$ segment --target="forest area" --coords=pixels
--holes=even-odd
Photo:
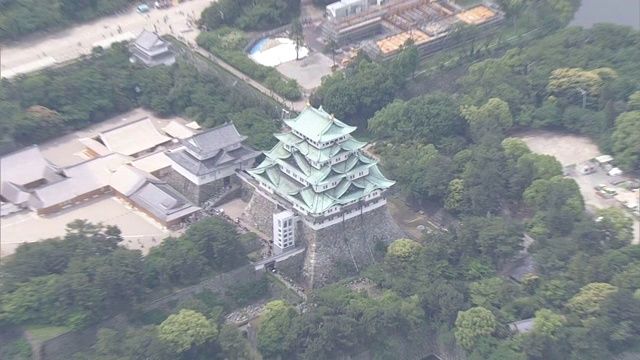
[[[271,135],[277,128],[273,119],[279,117],[275,107],[253,96],[248,96],[241,90],[232,86],[214,72],[203,72],[184,62],[174,67],[143,68],[130,63],[128,50],[124,44],[117,44],[107,51],[98,51],[78,62],[64,68],[47,70],[38,74],[21,77],[13,81],[3,81],[0,87],[0,128],[2,132],[2,142],[24,146],[40,143],[101,121],[140,106],[147,108],[162,116],[181,114],[196,121],[204,127],[213,127],[228,121],[234,121],[239,130],[250,137],[249,143],[259,149],[266,149],[275,141]]]
[[[601,25],[589,30],[575,28],[559,31],[527,47],[508,50],[504,56],[475,63],[457,83],[455,93],[434,93],[406,100],[396,99],[405,79],[415,68],[413,49],[410,44],[394,66],[380,66],[362,57],[345,72],[327,78],[312,100],[352,125],[369,126],[385,169],[398,183],[395,188],[410,202],[437,201],[459,218],[459,225],[446,232],[426,234],[420,241],[398,239],[387,248],[384,261],[360,273],[375,284],[374,291],[355,291],[340,283],[314,292],[314,308],[302,315],[282,304],[274,304],[262,322],[257,347],[267,358],[326,359],[367,351],[381,359],[397,358],[400,341],[431,341],[463,358],[483,360],[612,359],[626,351],[638,351],[640,308],[640,250],[632,244],[632,221],[621,208],[607,208],[588,216],[576,181],[562,177],[562,166],[554,157],[532,153],[524,142],[508,135],[516,129],[539,128],[560,129],[595,137],[602,148],[613,153],[626,170],[638,168],[640,136],[639,83],[640,32],[625,27]],[[528,249],[539,270],[515,283],[501,276],[506,264],[524,249],[523,231],[536,240]],[[532,331],[514,335],[507,324],[533,318]],[[512,216],[523,208],[531,215],[523,217]],[[586,89],[584,108],[578,87]],[[404,77],[397,75],[400,64],[405,64]],[[296,329],[296,336],[285,333],[284,329]]]
[[[141,251],[125,249],[124,241],[117,227],[94,224],[81,220],[68,224],[66,236],[22,245],[15,254],[1,264],[3,292],[0,296],[0,325],[14,324],[70,330],[81,330],[124,311],[130,319],[131,327],[127,333],[117,333],[110,329],[100,330],[96,347],[85,354],[77,354],[73,359],[177,359],[176,352],[186,358],[239,358],[233,352],[243,352],[246,343],[235,326],[224,326],[224,316],[232,310],[252,303],[268,295],[269,289],[265,278],[230,288],[224,297],[207,290],[173,307],[174,316],[162,309],[145,309],[147,303],[157,297],[239,267],[247,263],[247,242],[253,239],[251,234],[239,235],[234,226],[221,218],[207,218],[193,225],[180,238],[167,238],[143,258]],[[186,327],[198,324],[204,326],[192,350],[187,334],[182,334]],[[2,359],[29,359],[29,349],[0,354]],[[182,343],[175,337],[183,337]],[[194,347],[207,343],[206,347]]]
[[[614,25],[563,29],[575,9],[575,1],[549,0],[528,3],[516,0],[501,0],[511,24],[522,26],[550,25],[546,36],[495,55],[464,46],[466,72],[446,91],[434,91],[411,98],[406,90],[418,83],[423,87],[455,70],[444,66],[421,78],[413,77],[421,65],[416,48],[410,43],[390,65],[380,65],[361,55],[344,71],[326,78],[310,100],[346,123],[367,129],[386,175],[396,181],[395,194],[416,207],[426,202],[437,203],[459,220],[446,231],[427,233],[419,240],[399,239],[385,247],[382,261],[339,283],[312,291],[306,312],[282,299],[268,303],[262,315],[256,341],[262,359],[336,359],[368,352],[376,359],[399,359],[398,349],[409,343],[426,343],[453,358],[473,360],[586,360],[616,359],[626,352],[640,352],[640,246],[631,244],[632,222],[621,208],[607,208],[588,215],[576,181],[563,177],[562,165],[553,157],[534,153],[512,134],[523,129],[550,129],[585,135],[595,140],[603,152],[612,154],[626,172],[640,168],[640,31]],[[16,254],[1,264],[0,326],[40,324],[81,330],[126,309],[134,320],[126,333],[102,328],[93,347],[75,356],[74,360],[197,359],[255,359],[246,337],[234,326],[224,325],[225,313],[263,298],[269,290],[264,281],[232,289],[225,297],[205,292],[165,312],[148,312],[143,307],[155,295],[189,285],[247,263],[245,241],[229,223],[213,217],[192,225],[182,237],[166,239],[144,258],[140,252],[125,249],[118,229],[79,221],[69,224],[66,237],[20,246]],[[181,114],[209,127],[232,120],[254,148],[265,150],[273,146],[279,112],[210,74],[185,64],[144,70],[130,64],[125,46],[116,46],[110,50],[96,53],[71,66],[2,82],[0,89],[0,125],[5,141],[23,145],[42,142],[141,105],[163,116]],[[238,49],[237,29],[258,30],[289,23],[297,11],[286,2],[221,1],[206,10],[201,21],[212,30],[199,40],[214,48]],[[504,268],[526,248],[537,265],[537,272],[516,282],[509,280]],[[533,318],[532,331],[514,334],[507,325]],[[367,278],[370,284],[360,291],[349,286],[354,280]],[[28,359],[25,347],[6,358]],[[523,232],[536,240],[530,245],[523,243]],[[276,12],[280,7],[292,13]]]

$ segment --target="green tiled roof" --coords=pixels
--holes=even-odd
[[[377,163],[359,151],[366,143],[355,140],[348,134],[356,129],[336,120],[331,120],[328,114],[321,109],[314,109],[308,106],[299,117],[293,120],[285,120],[290,127],[307,137],[314,139],[310,134],[319,133],[318,142],[325,142],[346,135],[345,140],[324,149],[318,149],[292,132],[274,135],[281,141],[269,151],[265,152],[266,158],[260,165],[248,171],[253,177],[273,188],[275,192],[292,202],[301,206],[311,213],[319,214],[336,205],[342,205],[366,196],[376,190],[384,190],[392,186],[395,182],[385,178],[377,167]],[[311,165],[309,161],[324,162],[343,152],[351,153],[348,159],[332,165],[327,163],[319,169]],[[356,173],[368,169],[368,175],[352,180],[348,179],[348,174]],[[314,187],[328,185],[333,181],[338,181],[337,185],[324,191],[315,192]],[[301,177],[309,186],[294,179],[294,174]],[[295,149],[290,151],[285,148],[285,144]],[[290,173],[282,172],[281,167]]]
[[[349,134],[357,129],[356,127],[350,126],[334,118],[320,107],[318,110],[310,106],[304,109],[296,119],[285,120],[286,125],[310,139],[319,143],[327,142]]]

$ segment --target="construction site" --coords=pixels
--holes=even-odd
[[[365,51],[370,58],[380,62],[390,61],[397,55],[409,39],[417,46],[421,58],[427,56],[451,45],[454,29],[459,29],[459,24],[477,27],[479,32],[486,34],[504,19],[504,14],[497,5],[489,2],[465,8],[449,0],[341,0],[326,7],[326,19],[322,31],[323,39],[326,43],[333,41],[340,46],[346,46]]]

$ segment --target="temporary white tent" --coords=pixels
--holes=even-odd
[[[270,39],[271,46],[267,46],[266,50],[260,50],[250,55],[253,60],[258,63],[267,66],[274,67],[286,62],[292,61],[296,59],[296,48],[295,43],[293,40],[285,38]],[[307,48],[301,46],[298,50],[298,58],[301,59],[307,57],[309,52]]]

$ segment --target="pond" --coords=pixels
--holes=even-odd
[[[612,23],[622,25],[631,26],[640,30],[640,0],[582,0],[582,4],[576,13],[573,20],[570,25],[573,26],[582,26],[586,28],[590,28],[597,23]]]

